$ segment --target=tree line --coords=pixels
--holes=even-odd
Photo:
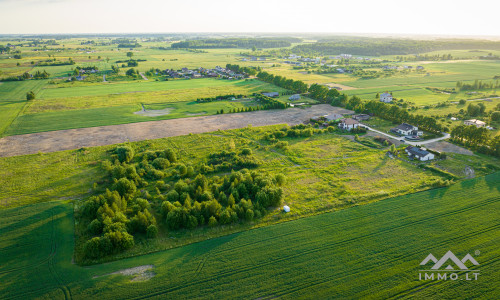
[[[456,86],[457,89],[461,91],[474,90],[492,89],[496,89],[500,88],[500,84],[498,79],[497,78],[496,82],[489,81],[491,82],[484,82],[481,80],[477,80],[477,79],[472,83],[468,84],[461,81],[457,81]]]
[[[206,39],[188,40],[175,43],[171,44],[171,48],[195,48],[199,49],[220,48],[274,48],[287,47],[291,46],[291,43],[296,43],[301,41],[301,39],[294,38],[288,37],[282,38],[235,38],[213,39]]]
[[[262,71],[257,74],[257,78],[261,80],[262,81],[273,84],[280,87],[294,91],[298,93],[304,93],[308,91],[308,85],[305,83],[299,80],[288,79],[285,77],[277,75],[270,74],[264,71]]]

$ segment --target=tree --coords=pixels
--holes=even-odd
[[[491,115],[491,120],[494,121],[500,121],[500,111],[494,111]]]
[[[132,52],[128,52],[126,53],[127,57],[131,59],[133,57],[134,53]]]
[[[150,238],[154,238],[156,237],[158,233],[158,229],[156,225],[152,224],[148,226],[147,231],[147,237]]]
[[[213,216],[212,215],[209,219],[208,223],[209,227],[215,227],[217,225],[217,221],[215,217]]]
[[[29,100],[34,100],[36,96],[34,92],[32,91],[31,91],[26,94],[26,98],[29,102]]]
[[[118,147],[115,149],[115,153],[116,153],[120,162],[130,162],[131,160],[134,156],[134,151],[131,147],[127,146],[122,146],[124,147]]]
[[[255,52],[257,49],[255,45],[252,47],[252,52]]]
[[[134,68],[130,68],[130,69],[126,71],[126,75],[129,76],[134,77],[136,76],[136,72]]]

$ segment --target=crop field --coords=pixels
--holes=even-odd
[[[81,267],[71,263],[73,242],[73,208],[71,204],[60,202],[51,202],[0,211],[1,252],[0,261],[0,296],[5,299],[16,299],[36,297],[58,299],[87,299],[95,296],[118,299],[172,298],[195,298],[208,295],[215,298],[294,298],[298,297],[385,298],[464,298],[494,299],[499,297],[499,266],[500,224],[496,215],[500,208],[499,173],[464,181],[452,186],[389,199],[369,204],[224,236],[177,248],[100,265]],[[420,262],[430,253],[439,257],[450,250],[461,258],[469,252],[479,263],[479,278],[471,281],[449,280],[419,280]],[[466,275],[464,271],[456,271],[461,277]]]
[[[241,101],[220,101],[209,103],[195,103],[196,98],[212,97],[229,94],[241,94],[250,95],[255,92],[268,91],[284,92],[284,89],[257,80],[239,81],[230,81],[210,79],[196,79],[162,82],[143,82],[104,84],[93,84],[86,86],[55,88],[47,88],[41,91],[41,97],[29,103],[26,108],[4,133],[8,135],[13,135],[65,129],[90,127],[186,117],[199,114],[211,115],[222,109],[227,112],[234,108],[242,108],[256,105],[256,103]],[[172,109],[169,113],[161,116],[151,117],[134,114],[142,109],[141,103],[148,109]]]
[[[0,82],[0,138],[4,132],[11,124],[21,112],[27,103],[26,98],[26,93],[30,91],[30,90],[37,91],[41,90],[46,83],[46,81],[28,81],[24,82]]]

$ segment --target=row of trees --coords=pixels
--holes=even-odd
[[[257,78],[258,78],[262,81],[273,84],[280,87],[294,91],[297,93],[304,93],[308,91],[308,86],[307,84],[303,82],[298,80],[288,79],[285,77],[277,75],[270,74],[264,71],[257,73]]]
[[[263,48],[274,48],[287,47],[291,46],[291,43],[297,43],[301,41],[301,39],[288,37],[281,38],[235,38],[213,39],[208,39],[190,40],[174,43],[170,46],[173,48],[193,48],[198,49],[221,48],[246,48],[250,49]]]
[[[477,79],[472,83],[468,84],[461,81],[457,81],[456,85],[457,89],[461,91],[474,90],[492,89],[496,89],[500,88],[500,84],[498,79],[497,78],[496,82],[489,81],[491,82],[484,82],[481,80],[477,80]]]
[[[226,69],[228,69],[234,72],[252,76],[256,75],[261,69],[260,67],[241,67],[238,65],[234,64],[226,64]]]
[[[26,72],[19,76],[12,76],[5,78],[2,79],[2,81],[22,81],[32,79],[38,80],[39,79],[47,79],[51,76],[50,75],[46,70],[40,71],[37,70],[35,73],[31,74],[27,72]]]

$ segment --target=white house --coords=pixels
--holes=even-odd
[[[351,118],[345,118],[347,119],[342,119],[338,125],[339,128],[344,130],[348,130],[349,131],[360,126],[360,123],[357,121]]]
[[[415,126],[405,123],[403,123],[392,129],[390,130],[404,136],[421,136],[423,135],[423,131],[419,131],[417,126]]]
[[[388,103],[392,102],[393,98],[394,97],[390,94],[386,92],[385,92],[380,95],[380,101],[383,102]]]
[[[293,94],[295,95],[291,95],[289,98],[289,100],[297,100],[301,99],[300,94]]]
[[[405,150],[410,157],[411,158],[415,158],[421,161],[426,161],[431,160],[435,158],[434,154],[427,151],[418,147],[408,146]]]
[[[486,126],[486,123],[482,121],[476,119],[472,119],[470,120],[465,120],[464,123],[466,125],[473,125],[477,127],[478,128]]]

